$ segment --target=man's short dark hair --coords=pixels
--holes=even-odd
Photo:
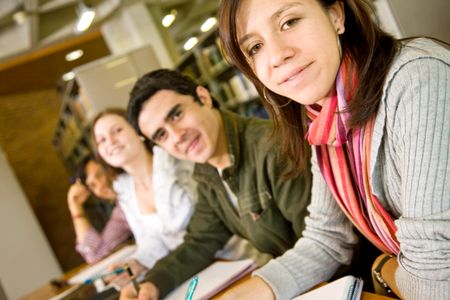
[[[198,84],[189,78],[180,73],[180,72],[167,69],[160,69],[148,73],[144,75],[136,82],[131,91],[128,106],[128,119],[132,126],[136,129],[138,133],[142,135],[138,125],[138,118],[143,107],[147,100],[161,90],[170,90],[182,95],[189,95],[193,97],[195,101],[201,103],[196,91]],[[213,97],[213,107],[220,108],[218,103]]]

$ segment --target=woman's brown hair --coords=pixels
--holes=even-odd
[[[370,0],[317,0],[325,10],[338,1],[342,1],[344,5],[345,19],[345,31],[340,37],[343,57],[349,57],[356,68],[358,85],[349,106],[351,116],[350,125],[354,127],[363,125],[376,114],[382,94],[384,80],[391,64],[400,46],[400,42],[381,30],[374,20],[374,9]],[[237,38],[236,18],[239,7],[242,0],[222,0],[219,9],[219,34],[226,54],[229,61],[243,72],[253,82],[262,98],[264,105],[269,112],[275,124],[274,134],[280,134],[282,138],[282,153],[290,159],[291,164],[287,174],[293,176],[298,174],[306,165],[308,144],[304,139],[306,127],[306,119],[304,106],[293,101],[286,105],[290,100],[265,88],[253,72],[239,46]],[[347,82],[346,87],[351,83]]]
[[[127,113],[125,109],[119,108],[108,108],[97,114],[93,120],[91,124],[90,134],[91,136],[92,142],[94,146],[94,151],[96,159],[105,169],[110,176],[114,179],[116,176],[125,172],[122,168],[118,168],[111,166],[103,160],[103,158],[99,155],[97,146],[97,142],[96,142],[94,129],[97,122],[103,117],[109,115],[116,115],[124,119],[128,123],[129,123],[131,128],[132,126],[127,118]],[[144,137],[145,138],[144,143],[147,150],[152,154],[152,149],[154,145],[151,141]]]

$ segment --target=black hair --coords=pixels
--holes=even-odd
[[[80,180],[82,184],[87,186],[86,181],[87,177],[86,170],[87,164],[91,161],[97,162],[95,158],[92,154],[90,154],[84,158],[78,165],[74,175],[76,176],[74,177],[80,179]]]
[[[198,97],[197,92],[197,88],[199,85],[186,76],[177,71],[166,69],[159,69],[145,74],[136,82],[131,91],[128,106],[128,120],[138,133],[142,135],[138,125],[138,118],[145,103],[154,95],[161,90],[168,90],[173,91],[179,94],[192,96],[197,103],[202,103]],[[213,107],[215,108],[219,108],[219,103],[212,97]]]

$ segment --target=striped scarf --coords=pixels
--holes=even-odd
[[[347,125],[351,115],[346,111],[347,103],[346,98],[351,99],[352,95],[344,93],[344,84],[347,78],[351,78],[353,87],[357,85],[356,72],[349,72],[344,62],[339,71],[336,82],[336,93],[324,102],[322,106],[315,104],[306,107],[309,120],[307,135],[308,142],[312,145],[317,157],[317,161],[322,174],[336,201],[347,216],[363,235],[382,251],[395,254],[399,254],[399,244],[395,237],[396,227],[391,217],[380,204],[379,200],[372,192],[369,170],[370,162],[370,150],[375,122],[373,118],[362,127],[350,129]]]

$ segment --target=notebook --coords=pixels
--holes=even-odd
[[[126,246],[122,248],[106,258],[97,263],[90,266],[69,279],[68,283],[72,285],[77,284],[81,284],[85,282],[85,280],[89,279],[96,276],[107,272],[108,267],[115,263],[126,260],[129,257],[134,253],[136,249],[136,245],[129,245],[131,246]]]
[[[222,261],[216,262],[197,274],[198,278],[198,283],[193,296],[193,300],[198,300],[209,299],[216,294],[225,288],[252,271],[257,267],[253,260],[249,259],[244,260],[234,261]],[[189,279],[169,294],[164,300],[184,300],[191,279]]]
[[[334,281],[295,298],[292,300],[327,300],[331,299],[338,300],[359,300],[361,297],[363,284],[363,280],[350,275],[341,278]]]

